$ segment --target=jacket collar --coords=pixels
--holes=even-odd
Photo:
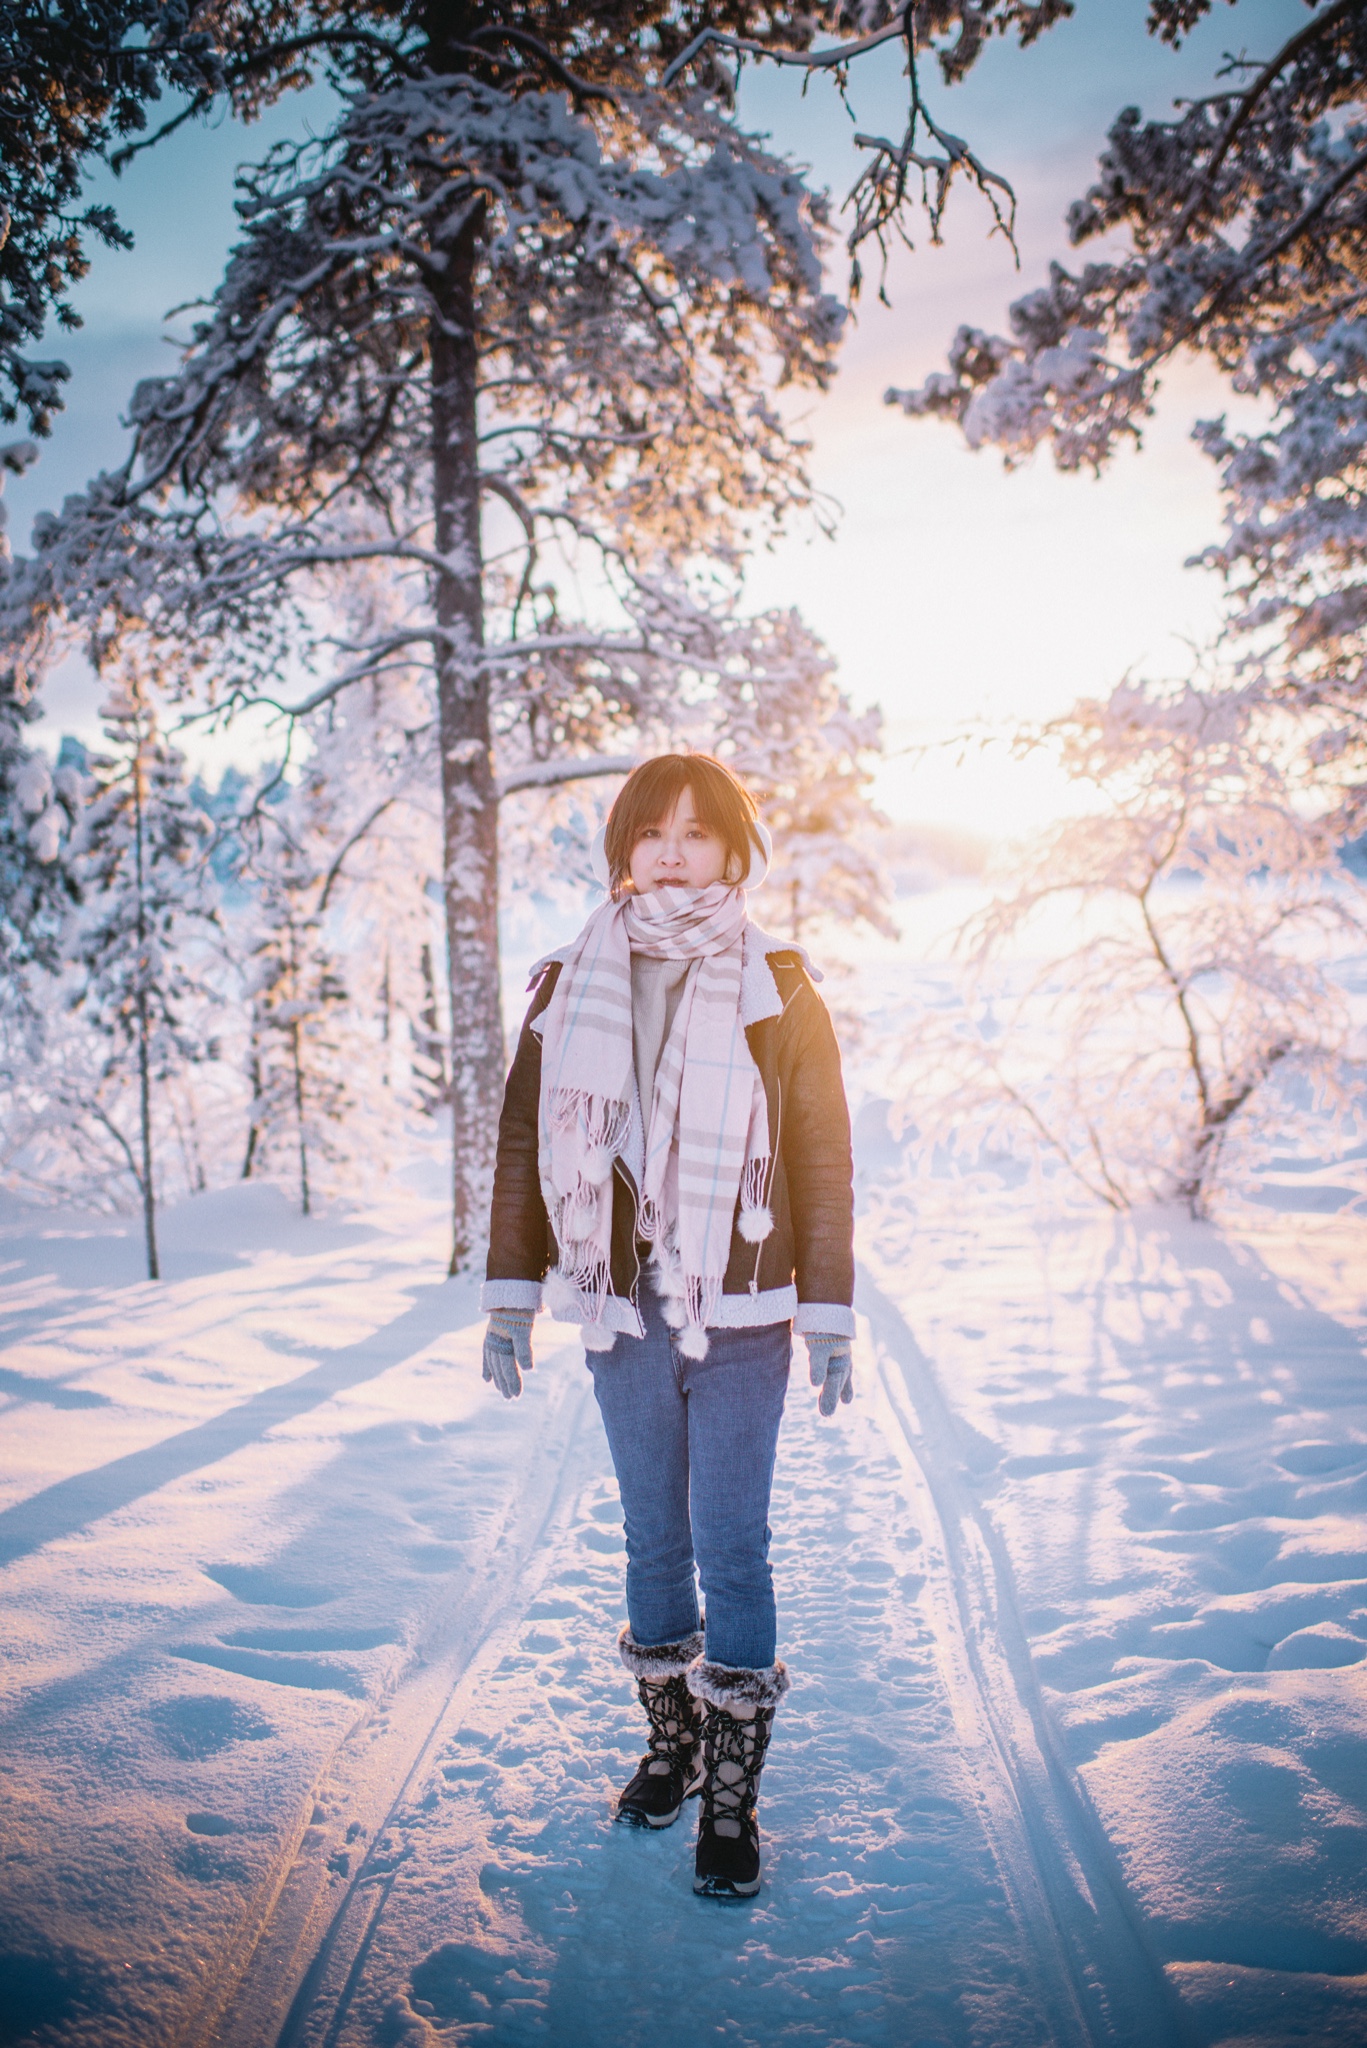
[[[740,1014],[743,1028],[782,1014],[784,1004],[769,962],[770,956],[783,953],[797,954],[810,978],[819,982],[825,977],[814,966],[805,949],[793,942],[773,938],[751,922],[744,929]]]
[[[775,938],[752,923],[747,923],[743,935],[741,995],[741,1023],[743,1028],[782,1014],[784,1004],[769,961],[770,955],[795,954],[812,980],[819,983],[824,977],[804,948],[794,942]],[[528,990],[534,988],[551,964],[563,964],[569,944],[545,954],[530,968]]]

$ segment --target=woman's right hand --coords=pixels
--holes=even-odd
[[[809,1375],[812,1386],[820,1389],[818,1405],[820,1415],[827,1418],[834,1414],[838,1402],[848,1404],[853,1398],[852,1342],[848,1337],[813,1333],[805,1336],[809,1357]]]
[[[531,1340],[532,1312],[520,1310],[499,1310],[491,1314],[483,1348],[483,1380],[493,1382],[507,1401],[519,1397],[523,1389],[522,1374],[534,1369]]]

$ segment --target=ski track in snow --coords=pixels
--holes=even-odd
[[[1014,1663],[1098,1901],[1112,1872],[1114,1896],[1179,1999],[1180,2030],[1199,2043],[1367,2042],[1367,1380],[1363,1348],[1367,1246],[1361,1218],[1237,1216],[1221,1229],[1164,1209],[1113,1219],[1043,1216],[1019,1201],[977,1199],[971,1223],[958,1199],[928,1199],[914,1225],[884,1216],[882,1285],[918,1309],[918,1333],[936,1368],[925,1384],[931,1450],[942,1421],[961,1450],[950,1488],[997,1555],[999,1583],[1022,1591],[987,1640]],[[954,1412],[936,1418],[936,1395],[952,1387]],[[1071,1913],[1085,1956],[1088,1916]]]
[[[945,1696],[939,1643],[922,1612],[927,1542],[911,1513],[934,1514],[923,1488],[908,1490],[871,1416],[834,1431],[803,1418],[788,1431],[774,1508],[787,1649],[797,1684],[781,1716],[764,1802],[769,1888],[752,1908],[722,1908],[691,1896],[692,1813],[669,1834],[645,1836],[613,1827],[612,1801],[640,1743],[639,1714],[625,1679],[604,1666],[620,1618],[622,1554],[616,1492],[596,1432],[588,1471],[567,1459],[571,1506],[555,1541],[445,1711],[428,1778],[395,1813],[341,1911],[332,1945],[278,2037],[283,2045],[428,2039],[442,2026],[503,2041],[696,2042],[701,2030],[730,2041],[1072,2040],[1077,2029],[1058,2024],[1020,1922],[994,1869],[963,1753],[964,1717]],[[574,1345],[550,1369],[582,1372]],[[883,1518],[870,1513],[870,1480]]]
[[[640,1750],[642,1717],[615,1653],[624,1563],[616,1490],[577,1342],[544,1323],[526,1398],[506,1406],[480,1385],[472,1293],[431,1283],[443,1231],[434,1207],[400,1203],[353,1221],[300,1227],[263,1190],[190,1204],[170,1228],[169,1286],[134,1286],[132,1256],[107,1233],[12,1228],[7,1486],[0,1518],[12,1654],[3,1690],[0,2043],[312,2048],[431,2043],[814,2043],[826,2048],[1072,2048],[1072,2044],[1367,2042],[1360,1770],[1362,1579],[1360,1347],[1348,1328],[1245,1259],[1221,1270],[1218,1233],[1158,1252],[1140,1229],[1121,1256],[1095,1225],[1077,1236],[1089,1285],[1007,1214],[987,1278],[960,1254],[983,1234],[923,1229],[917,1254],[863,1275],[859,1402],[821,1424],[799,1364],[782,1436],[773,1515],[782,1653],[794,1671],[763,1784],[766,1890],[735,1908],[692,1897],[693,1810],[659,1835],[613,1827],[612,1800]],[[1258,1769],[1311,1819],[1241,1840],[1221,1805]],[[1247,1367],[1249,1328],[1299,1375],[1299,1407]],[[1267,1942],[1263,1868],[1292,1886],[1282,1952]],[[1240,1887],[1242,1921],[1222,1937],[1219,1896]],[[1250,1430],[1287,1462],[1256,1472]]]

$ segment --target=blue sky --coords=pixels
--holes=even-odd
[[[1192,420],[1230,405],[1218,379],[1198,365],[1177,366],[1142,454],[1123,456],[1101,481],[1056,475],[1046,457],[1008,477],[993,454],[970,454],[950,428],[909,422],[881,402],[887,385],[914,383],[938,365],[960,321],[1001,329],[1009,299],[1042,277],[1051,256],[1070,260],[1061,220],[1068,201],[1084,188],[1109,121],[1129,101],[1156,113],[1180,92],[1206,89],[1224,51],[1236,46],[1263,57],[1306,16],[1301,0],[1246,0],[1217,10],[1179,54],[1144,36],[1144,0],[1079,0],[1076,16],[1026,51],[994,45],[965,84],[949,91],[927,78],[937,117],[1015,183],[1019,198],[1020,273],[977,198],[967,194],[951,206],[943,246],[896,257],[886,310],[866,291],[833,392],[805,408],[817,481],[844,509],[835,542],[796,533],[755,564],[751,590],[757,604],[798,604],[835,650],[853,696],[883,704],[894,746],[925,740],[970,713],[998,721],[1043,715],[1135,668],[1171,674],[1218,623],[1218,587],[1182,561],[1218,533],[1219,505],[1211,470],[1188,442]],[[234,232],[232,172],[279,137],[326,123],[329,96],[321,90],[285,102],[248,130],[227,120],[180,132],[115,179],[101,171],[91,192],[111,197],[136,239],[131,253],[99,252],[75,299],[86,325],[45,345],[72,365],[68,405],[34,471],[8,488],[12,538],[22,549],[32,515],[122,456],[121,416],[135,381],[175,360],[169,337],[189,324],[169,309],[212,291]],[[881,787],[890,809],[985,826],[1028,821],[1057,805],[1058,787],[1043,771],[933,757],[929,765],[890,764]],[[850,120],[827,81],[815,81],[804,100],[796,76],[766,67],[746,78],[744,115],[841,198],[857,168]],[[897,61],[890,52],[855,69],[852,96],[860,126],[893,132],[903,99]],[[48,729],[89,728],[94,708],[87,680],[71,665],[50,687]],[[845,259],[835,252],[832,282],[844,288]]]

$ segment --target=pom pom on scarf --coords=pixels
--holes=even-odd
[[[741,1210],[737,1226],[739,1234],[746,1243],[758,1245],[770,1236],[774,1228],[774,1220],[771,1212],[767,1206]]]
[[[578,1321],[583,1312],[578,1289],[557,1269],[551,1269],[543,1284],[543,1298],[546,1309],[553,1318],[559,1320]]]

